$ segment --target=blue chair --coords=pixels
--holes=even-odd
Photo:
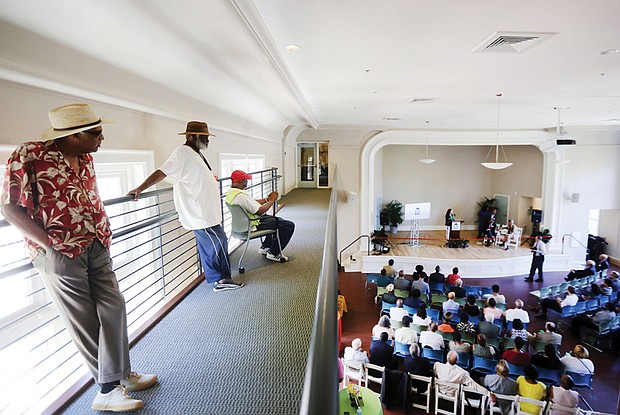
[[[599,306],[599,300],[597,299],[588,299],[590,300],[586,300],[585,303],[586,311],[594,311],[598,310]]]
[[[540,298],[541,300],[547,298],[551,295],[551,292],[549,287],[542,287],[540,290]]]
[[[586,308],[586,301],[579,301],[575,306],[575,312],[577,315],[586,313],[587,309]]]
[[[490,296],[494,293],[493,292],[491,287],[485,287],[483,286],[479,288],[479,290],[480,294],[478,295],[482,298],[485,298]]]
[[[394,354],[400,357],[410,356],[410,350],[409,352],[410,345],[403,343],[394,341]]]
[[[611,300],[611,296],[609,295],[601,295],[599,298],[599,306],[601,307],[608,302],[612,301]]]
[[[463,290],[464,288],[466,290],[466,294],[467,296],[472,295],[476,296],[474,297],[479,297],[480,293],[480,287],[478,286],[463,286]]]
[[[506,332],[509,332],[513,327],[513,322],[511,321],[507,321]],[[523,323],[524,330],[525,329],[527,329],[527,323]]]
[[[511,379],[515,380],[520,376],[524,376],[524,372],[525,366],[521,365],[514,365],[508,362],[506,362],[509,368],[510,373],[509,376]]]
[[[474,370],[480,373],[487,374],[495,374],[495,368],[497,364],[497,361],[493,359],[489,359],[480,357],[474,355],[471,368],[472,372]]]
[[[453,314],[452,317],[452,322],[456,323],[460,322],[461,318],[460,320],[460,315],[458,314]]]
[[[560,379],[564,371],[561,369],[554,370],[542,368],[537,368],[539,375],[538,380],[544,383],[548,386],[555,386],[559,385]]]
[[[428,359],[431,363],[438,362],[443,363],[444,361],[444,350],[435,350],[426,347],[421,349],[421,356]]]
[[[389,315],[391,306],[392,307],[395,307],[396,305],[397,304],[389,303],[382,301],[382,306],[381,313],[384,313]]]
[[[457,365],[464,369],[469,370],[471,362],[471,358],[472,354],[470,353],[465,353],[457,352],[458,356]]]
[[[444,294],[444,288],[443,283],[439,283],[433,282],[429,284],[429,285],[431,293],[435,293]]]
[[[394,341],[392,339],[388,339],[386,343],[392,346],[394,346]],[[372,340],[374,341],[375,340],[380,340],[380,338],[375,336],[372,336]]]
[[[475,325],[479,325],[478,324],[481,320],[481,316],[470,316],[469,319],[470,322]]]
[[[501,330],[503,327],[503,321],[500,317],[500,319],[494,319],[493,321],[493,325],[498,326]]]
[[[408,313],[411,317],[412,316],[417,313],[417,309],[410,307],[404,304],[403,305],[403,309],[405,309]]]
[[[428,316],[430,317],[432,321],[439,321],[440,319],[440,310],[429,308],[426,311]]]
[[[574,372],[567,371],[566,374],[570,375],[574,382],[574,386],[578,388],[580,387],[587,388],[591,390],[593,389],[592,384],[592,379],[593,375],[592,373],[586,374],[582,374]]]

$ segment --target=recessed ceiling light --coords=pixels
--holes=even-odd
[[[615,54],[620,53],[620,49],[616,48],[617,49],[610,49],[600,52],[600,56],[601,55]]]
[[[298,51],[300,48],[300,46],[295,44],[290,44],[286,46],[286,50],[291,51]]]

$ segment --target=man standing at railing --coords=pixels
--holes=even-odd
[[[185,135],[186,142],[175,149],[167,161],[138,187],[128,192],[136,201],[143,191],[165,179],[173,185],[174,204],[179,216],[179,221],[184,228],[193,231],[197,241],[203,271],[207,282],[213,284],[213,291],[217,292],[242,288],[243,284],[232,281],[227,237],[221,225],[222,218],[218,180],[201,150],[208,148],[209,137],[214,135],[209,132],[207,122],[189,121],[185,131],[178,134]]]
[[[255,220],[254,226],[259,230],[266,229],[278,229],[279,239],[267,234],[259,252],[266,255],[266,258],[276,262],[286,262],[289,258],[282,254],[280,248],[283,249],[287,246],[294,232],[295,224],[291,221],[283,219],[279,217],[265,214],[276,202],[279,196],[277,192],[271,192],[267,198],[255,200],[249,195],[244,190],[247,186],[250,175],[241,170],[236,170],[231,173],[231,187],[226,195],[226,202],[231,205],[238,205],[245,209],[252,219]]]
[[[132,411],[144,406],[142,401],[129,397],[126,392],[142,390],[157,382],[156,375],[141,375],[131,371],[129,357],[125,300],[120,290],[109,253],[112,234],[110,223],[99,195],[91,153],[96,152],[104,139],[102,125],[113,121],[98,117],[88,104],[71,104],[52,109],[49,114],[52,127],[40,134],[45,141],[24,143],[15,150],[8,161],[1,201],[5,219],[22,232],[34,266],[38,271],[75,345],[86,361],[87,367],[101,388],[92,405],[93,409],[103,411]]]

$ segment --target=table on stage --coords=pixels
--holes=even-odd
[[[369,389],[364,387],[359,387],[364,402],[364,406],[361,407],[363,415],[383,415],[382,406],[380,400],[376,393]],[[339,390],[339,414],[342,415],[347,412],[351,415],[356,415],[356,408],[352,406],[347,388]]]

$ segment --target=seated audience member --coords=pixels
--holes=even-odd
[[[487,303],[487,307],[484,308],[483,313],[483,314],[487,315],[488,314],[492,314],[494,317],[494,319],[501,319],[503,315],[503,311],[501,309],[497,308],[496,307],[496,303],[495,299],[491,297],[491,298],[488,299]]]
[[[467,353],[467,354],[471,352],[471,344],[462,341],[462,337],[460,332],[455,331],[451,340],[448,345],[449,350],[454,351],[458,353]]]
[[[483,387],[474,381],[466,370],[456,365],[458,358],[458,354],[453,351],[449,351],[447,357],[447,362],[445,363],[436,362],[433,369],[435,375],[438,380],[464,385],[478,392],[486,395],[488,391]],[[452,388],[441,385],[439,389],[442,394],[451,395],[455,395],[457,391]]]
[[[573,350],[569,355],[568,353],[560,359],[563,364],[566,371],[573,372],[581,374],[594,374],[594,366],[593,362],[589,358],[589,352],[583,345],[578,344],[574,346]]]
[[[409,349],[410,353],[410,356],[405,356],[403,363],[403,370],[411,374],[428,377],[432,377],[432,367],[429,360],[420,356],[420,349],[417,343],[412,343]],[[427,389],[428,383],[414,380],[412,382],[418,393],[424,393]]]
[[[481,311],[476,302],[476,297],[473,295],[469,295],[466,299],[466,303],[464,307],[464,312],[468,314],[468,315],[472,317],[479,316],[481,315]]]
[[[611,295],[613,292],[613,286],[612,282],[609,278],[605,278],[600,286],[601,295]]]
[[[574,382],[571,376],[564,373],[560,379],[560,386],[552,386],[549,392],[549,400],[559,405],[569,408],[577,408],[579,403],[579,395],[577,391],[571,390],[574,386]],[[567,415],[568,412],[555,409],[548,414],[551,415]]]
[[[483,334],[478,334],[476,339],[476,343],[472,345],[472,352],[474,356],[476,356],[488,359],[496,359],[497,351],[491,346],[486,346],[486,336]]]
[[[422,306],[426,307],[426,303],[420,298],[421,294],[419,290],[418,289],[414,289],[410,291],[410,296],[405,299],[404,300],[404,305],[406,305],[409,307],[417,309],[418,307]]]
[[[484,315],[484,320],[481,320],[478,324],[478,332],[484,334],[488,338],[497,338],[500,336],[501,328],[493,323],[495,318],[493,314],[488,313]]]
[[[394,267],[394,259],[389,259],[388,261],[388,265],[387,265],[382,268],[386,270],[386,272],[387,276],[391,277],[395,277],[398,273],[396,269]]]
[[[415,324],[419,326],[424,326],[428,327],[431,323],[431,318],[427,315],[426,308],[424,305],[422,305],[418,307],[417,312],[412,318],[412,324]]]
[[[386,303],[392,304],[396,304],[398,297],[394,294],[394,290],[395,288],[393,284],[389,284],[386,288],[387,292],[382,295],[382,301]]]
[[[548,298],[544,299],[541,303],[542,313],[541,317],[546,318],[547,314],[547,310],[550,308],[556,311],[561,313],[562,308],[566,306],[575,306],[579,299],[575,292],[576,291],[574,286],[569,286],[567,290],[567,294],[563,301],[560,297],[554,299]]]
[[[596,271],[599,272],[604,271],[610,268],[610,264],[608,259],[608,255],[604,254],[600,254],[599,257],[599,261],[597,265],[596,266]]]
[[[458,314],[460,307],[460,305],[454,301],[455,296],[454,292],[449,292],[447,296],[448,300],[442,303],[442,310],[444,314],[448,312],[450,312]]]
[[[469,315],[465,313],[461,313],[460,316],[460,320],[458,324],[457,322],[456,329],[454,330],[458,331],[462,333],[476,333],[476,327],[473,323],[469,321]]]
[[[389,338],[393,339],[395,334],[394,330],[391,326],[390,319],[388,315],[384,315],[380,317],[377,325],[372,328],[372,336],[378,338],[382,332],[386,332],[388,334]]]
[[[492,290],[492,294],[487,298],[487,305],[491,298],[494,299],[496,304],[500,303],[501,304],[506,304],[505,296],[499,293],[500,288],[499,285],[495,284],[491,286]]]
[[[386,287],[393,282],[393,278],[390,277],[392,276],[388,276],[387,272],[384,268],[380,271],[380,275],[377,279],[377,286],[380,287]]]
[[[620,275],[617,271],[613,271],[607,276],[611,283],[610,285],[612,288],[613,292],[617,292],[620,291]]]
[[[411,317],[407,315],[402,318],[402,322],[403,326],[395,331],[395,335],[394,340],[397,342],[409,345],[415,343],[417,343],[418,339],[417,332],[409,327],[412,321]]]
[[[412,277],[414,280],[417,275],[418,279],[422,281],[426,281],[428,280],[428,276],[424,270],[424,266],[419,264],[415,266],[415,270],[413,274],[412,273]]]
[[[482,382],[483,386],[487,388],[492,393],[504,395],[513,396],[518,394],[518,386],[516,382],[509,378],[509,368],[504,359],[500,359],[495,367],[496,374],[492,375],[486,375]],[[512,401],[499,400],[499,404],[502,414],[507,414],[511,413],[512,405]]]
[[[441,268],[438,264],[435,268],[435,272],[430,274],[429,279],[429,284],[434,283],[441,284],[442,288],[442,292],[445,292],[445,286],[444,288],[445,280],[445,275],[440,272]]]
[[[448,312],[444,313],[444,316],[442,324],[438,326],[438,330],[442,332],[443,333],[450,333],[454,332],[454,328],[452,326],[452,314],[451,312]]]
[[[519,365],[523,366],[529,364],[531,358],[530,354],[522,350],[525,343],[522,337],[518,337],[514,339],[514,348],[510,349],[504,350],[502,357],[504,359],[508,362],[514,365]]]
[[[411,281],[405,278],[404,275],[401,278],[399,273],[399,277],[395,278],[393,283],[395,288],[396,289],[404,291],[409,291],[411,287]],[[402,272],[402,270],[398,272]]]
[[[504,233],[500,233],[499,238],[500,236],[501,240],[499,244],[499,246],[505,248],[503,249],[508,250],[509,248],[508,240],[509,240],[511,236],[515,231],[515,227],[514,222],[511,218],[510,220],[509,218],[507,226],[504,228],[506,232]]]
[[[370,363],[390,369],[396,369],[396,360],[394,356],[394,349],[391,345],[387,343],[388,339],[388,335],[386,332],[382,332],[380,336],[379,340],[372,340],[370,347]]]
[[[411,285],[411,290],[417,289],[421,293],[420,298],[426,301],[430,301],[430,291],[429,284],[424,281],[424,280],[420,278],[419,274],[414,273],[412,278],[413,278]]]
[[[456,282],[455,286],[451,287],[449,291],[455,293],[455,297],[458,298],[465,298],[466,296],[466,291],[463,287],[462,289],[463,281],[459,278]]]
[[[517,318],[513,320],[513,326],[511,330],[509,332],[507,337],[514,339],[518,337],[520,337],[524,342],[528,340],[532,335],[525,329],[523,323],[520,319]]]
[[[420,332],[419,341],[422,347],[428,347],[434,350],[440,350],[445,348],[443,337],[437,332],[438,326],[436,322],[431,322],[427,330],[421,333]]]
[[[527,311],[523,309],[524,303],[520,298],[515,301],[515,308],[509,309],[504,313],[506,321],[512,321],[517,318],[521,320],[524,323],[530,323],[530,319],[529,315]]]
[[[448,275],[445,281],[445,284],[449,284],[452,285],[456,284],[456,280],[461,279],[461,278],[458,274],[459,270],[458,267],[454,267],[451,274]]]
[[[491,218],[487,227],[484,233],[485,241],[485,246],[488,246],[487,247],[491,245],[495,239],[497,231],[497,224],[496,224],[494,219]]]
[[[592,299],[599,299],[602,293],[601,291],[601,287],[596,283],[591,283],[590,287],[588,289],[580,290],[579,295],[579,301],[584,301]]]
[[[543,343],[549,343],[557,347],[562,344],[562,335],[555,332],[556,328],[555,323],[551,322],[546,322],[545,329],[540,331],[534,336],[529,337],[528,340],[530,343],[534,343],[538,342]]]
[[[516,382],[518,386],[518,391],[519,395],[528,398],[538,400],[543,400],[546,396],[546,387],[544,383],[537,381],[538,377],[538,371],[533,365],[527,365],[524,370],[524,376],[519,376]],[[538,414],[541,409],[539,406],[531,403],[522,402],[520,405],[521,411],[531,414]]]
[[[570,281],[581,278],[594,275],[596,274],[596,263],[592,260],[588,260],[583,270],[576,270],[572,269],[569,273],[565,279],[566,281]]]
[[[402,270],[399,270],[397,276],[396,275],[395,280],[398,279],[406,279],[406,274],[405,276],[404,270],[400,269]]]
[[[399,298],[396,303],[395,307],[391,307],[390,310],[390,318],[399,321],[401,321],[403,317],[408,316],[408,312],[403,308],[403,300]]]
[[[359,338],[352,339],[351,346],[345,347],[343,359],[349,361],[358,361],[364,363],[368,363],[369,359],[366,351],[362,351],[362,340]]]
[[[544,351],[538,352],[531,356],[530,363],[538,368],[541,368],[551,370],[562,370],[564,366],[559,357],[557,351],[556,347],[552,344],[547,343],[545,346]]]

